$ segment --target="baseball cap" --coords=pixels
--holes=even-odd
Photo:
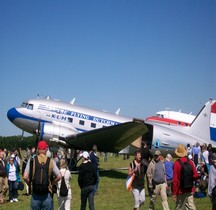
[[[48,147],[47,143],[43,140],[41,140],[38,144],[38,148],[37,146],[38,150],[44,150],[48,148]]]
[[[84,151],[78,156],[83,157],[86,159],[89,159],[89,153],[86,151]]]

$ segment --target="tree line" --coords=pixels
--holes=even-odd
[[[20,136],[8,136],[6,137],[0,136],[0,147],[1,149],[5,149],[5,148],[10,151],[10,150],[14,149],[21,148],[25,150],[28,147],[35,147],[36,141],[36,136],[33,135],[33,136],[24,137]]]

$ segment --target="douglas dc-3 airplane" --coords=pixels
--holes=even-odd
[[[29,133],[38,135],[40,141],[42,139],[50,142],[47,142],[52,145],[56,143],[67,148],[70,148],[86,150],[91,150],[93,145],[96,144],[99,151],[114,152],[118,152],[129,145],[137,139],[144,135],[148,130],[145,124],[139,120],[118,115],[119,110],[114,114],[85,107],[75,105],[73,99],[69,104],[58,100],[53,100],[49,96],[44,99],[36,99],[28,100],[22,103],[21,107],[13,108],[8,111],[7,115],[9,120],[19,128]]]
[[[180,126],[157,123],[152,124],[139,120],[139,122],[135,119],[118,115],[118,113],[114,114],[84,107],[75,105],[73,102],[69,103],[62,102],[57,100],[53,100],[48,97],[44,99],[36,99],[28,100],[22,103],[21,107],[13,108],[10,109],[7,114],[9,120],[18,127],[23,130],[33,134],[39,134],[40,139],[43,139],[51,142],[55,142],[66,147],[77,149],[91,150],[93,144],[97,145],[99,151],[114,152],[118,152],[129,145],[134,141],[141,136],[143,140],[145,140],[150,147],[152,151],[159,149],[164,155],[168,153],[174,155],[174,151],[180,143],[186,146],[188,143],[192,144],[198,142],[201,144],[205,143],[207,144],[211,143],[213,147],[216,147],[216,100],[209,100],[203,107],[190,126]],[[127,151],[131,153],[141,145],[137,145]]]
[[[172,125],[188,126],[192,123],[196,116],[195,115],[183,113],[179,111],[180,112],[168,110],[164,110],[166,111],[162,111],[156,112],[155,116],[148,117],[146,118],[146,122],[153,123],[153,122],[166,124],[170,125],[174,124]]]

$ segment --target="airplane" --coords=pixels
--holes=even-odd
[[[8,119],[15,125],[22,130],[32,134],[36,134],[39,140],[46,140],[51,145],[56,146],[60,145],[66,148],[70,148],[91,151],[93,144],[97,145],[98,151],[111,152],[117,153],[129,145],[134,141],[136,146],[141,136],[147,132],[147,128],[142,120],[132,118],[118,115],[120,110],[117,110],[115,114],[107,112],[76,105],[74,104],[75,99],[68,103],[57,100],[48,96],[42,99],[38,98],[24,101],[20,107],[15,107],[8,110],[7,115]],[[128,151],[127,147],[126,151]]]
[[[118,152],[123,150],[123,152],[131,154],[140,147],[141,140],[145,141],[153,153],[156,150],[160,150],[163,156],[169,153],[175,157],[175,150],[179,144],[187,145],[188,143],[192,144],[197,142],[209,144],[211,143],[213,147],[216,147],[216,100],[210,99],[203,107],[190,126],[183,126],[169,125],[158,123],[148,123],[140,119],[134,119],[129,117],[121,116],[118,113],[114,114],[85,107],[75,105],[74,101],[70,103],[62,102],[48,97],[44,99],[34,99],[28,100],[22,103],[21,107],[15,107],[10,109],[7,114],[8,119],[16,126],[23,130],[33,134],[39,134],[39,139],[43,139],[48,141],[57,143],[66,147],[87,150],[91,150],[93,144],[97,145],[99,151],[112,152]]]
[[[197,116],[190,114],[182,113],[180,110],[179,112],[175,111],[167,110],[165,110],[163,111],[156,112],[155,116],[151,116],[146,118],[146,122],[152,123],[154,122],[158,123],[162,123],[170,125],[172,124],[175,125],[186,126],[190,126],[192,122],[195,118]]]
[[[175,150],[179,144],[187,145],[188,143],[192,145],[199,141],[201,145],[205,143],[207,144],[212,144],[214,149],[216,146],[216,100],[210,99],[203,107],[198,114],[194,119],[190,125],[191,126],[178,126],[170,124],[170,125],[166,124],[156,123],[149,124],[145,123],[149,130],[147,134],[146,133],[147,139],[152,139],[151,149],[154,151],[158,149],[165,155],[169,153],[175,156]]]

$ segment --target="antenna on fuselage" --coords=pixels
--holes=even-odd
[[[115,113],[117,115],[119,115],[120,109],[121,108],[118,108]]]
[[[77,98],[73,98],[70,102],[70,104],[72,104],[73,105],[76,99]]]

